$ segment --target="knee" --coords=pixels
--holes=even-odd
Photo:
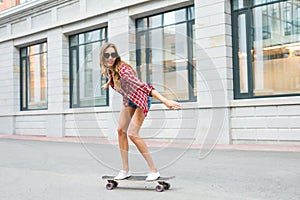
[[[139,137],[133,134],[128,134],[128,138],[129,137],[131,141],[135,143],[139,138]]]
[[[124,129],[120,128],[118,128],[117,131],[119,136],[126,136],[126,131]]]

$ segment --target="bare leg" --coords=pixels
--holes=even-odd
[[[121,156],[122,160],[122,168],[124,171],[128,171],[129,170],[128,155],[129,148],[127,134],[127,130],[133,114],[135,110],[135,108],[131,107],[123,107],[120,113],[118,129],[118,140],[120,151]]]
[[[147,146],[143,139],[139,136],[139,132],[145,118],[144,112],[139,108],[137,108],[134,113],[131,120],[130,126],[128,131],[128,135],[131,140],[136,146],[140,152],[143,156],[147,163],[149,167],[151,172],[157,172],[157,170],[152,159]]]

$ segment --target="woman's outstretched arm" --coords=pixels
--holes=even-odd
[[[171,100],[168,99],[163,96],[158,92],[154,89],[150,91],[152,92],[150,93],[152,97],[153,97],[165,104],[165,106],[172,110],[178,109],[181,108],[181,104],[175,101]]]

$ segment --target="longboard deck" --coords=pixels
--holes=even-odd
[[[159,177],[158,179],[151,181],[146,181],[147,176],[131,176],[125,179],[117,180],[114,179],[114,176],[110,176],[104,175],[106,176],[102,176],[102,179],[106,180],[123,181],[133,181],[150,182],[164,182],[175,178],[175,176],[163,177]]]
[[[126,181],[139,182],[157,182],[158,184],[155,189],[157,192],[161,192],[169,189],[171,185],[168,183],[167,182],[167,181],[175,178],[175,176],[163,177],[159,177],[158,179],[151,181],[146,181],[147,176],[131,176],[125,179],[118,180],[114,179],[114,176],[109,176],[105,175],[101,177],[103,178],[102,179],[107,181],[106,188],[108,190],[112,190],[118,186],[118,182]]]

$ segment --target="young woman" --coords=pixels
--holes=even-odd
[[[102,47],[100,53],[100,64],[103,76],[108,78],[108,82],[102,88],[107,89],[109,85],[123,96],[123,106],[121,110],[118,125],[118,141],[123,165],[122,169],[114,179],[124,179],[130,176],[128,160],[128,149],[129,151],[128,137],[131,139],[145,159],[150,169],[150,173],[148,175],[146,180],[150,181],[158,179],[160,175],[154,164],[146,144],[139,134],[140,129],[149,110],[151,102],[151,97],[153,97],[164,103],[167,108],[174,110],[182,107],[178,102],[167,99],[157,92],[152,86],[145,83],[138,79],[135,70],[128,64],[121,60],[115,45],[111,43],[105,43]]]

